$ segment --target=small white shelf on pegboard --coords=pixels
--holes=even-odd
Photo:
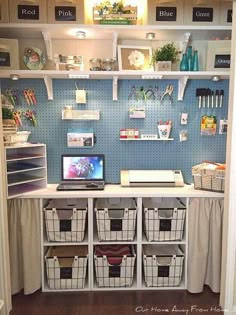
[[[70,110],[68,115],[68,111],[66,110],[62,110],[62,120],[99,120],[100,118],[100,112],[95,110]]]
[[[175,139],[173,138],[162,139],[160,138],[155,139],[151,139],[135,138],[120,138],[121,141],[172,141]]]

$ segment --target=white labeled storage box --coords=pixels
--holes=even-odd
[[[10,23],[47,23],[47,13],[46,0],[9,0],[9,15]]]
[[[97,228],[99,241],[118,240],[130,240],[130,241],[134,239],[136,224],[136,214],[137,212],[135,200],[131,198],[100,198],[96,200],[95,207],[96,218],[97,224]]]
[[[11,70],[18,70],[19,68],[19,44],[17,39],[10,39],[0,38],[0,69]]]
[[[184,0],[148,0],[148,24],[151,25],[155,24],[162,25],[172,25],[179,24],[177,25],[183,24],[183,22]]]
[[[85,233],[86,220],[87,216],[87,199],[52,199],[44,208],[44,214],[45,224],[48,241],[69,242],[79,242],[83,241]]]
[[[231,40],[211,40],[213,41],[208,41],[207,54],[206,70],[209,71],[230,71],[231,59]]]
[[[184,254],[180,248],[176,245],[143,245],[143,261],[145,281],[147,287],[164,287],[179,286],[181,283],[183,270],[184,258]]]
[[[225,169],[222,168],[221,164],[218,164],[202,163],[192,167],[192,174],[194,181],[194,188],[196,189],[213,191],[218,192],[224,192],[225,182]]]
[[[219,23],[220,17],[219,19],[220,13],[220,0],[208,1],[210,0],[185,0],[184,9],[184,24],[187,25],[218,25]]]
[[[144,224],[144,230],[148,241],[167,241],[182,240],[185,224],[186,207],[184,203],[180,199],[176,198],[143,198]]]
[[[5,23],[9,22],[9,13],[8,0],[0,0],[0,23]]]
[[[226,0],[221,0],[220,15],[220,24],[223,25],[231,25],[232,23],[232,1]]]
[[[84,1],[78,0],[51,0],[47,2],[48,18],[48,23],[52,24],[53,23],[62,23],[66,24],[75,23],[83,24],[84,22]]]
[[[94,258],[95,266],[95,270],[97,283],[99,287],[131,287],[133,282],[134,274],[134,269],[136,256],[133,245],[96,245],[95,248]]]
[[[87,246],[56,246],[54,247],[50,247],[47,252],[45,257],[47,278],[48,285],[50,289],[81,289],[85,287],[86,275],[87,269],[88,251]]]

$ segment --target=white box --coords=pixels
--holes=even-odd
[[[56,246],[54,247],[49,247],[45,257],[46,265],[47,276],[47,280],[49,288],[54,289],[80,289],[84,288],[85,284],[86,274],[87,270],[88,250],[87,246]]]
[[[232,25],[232,1],[226,0],[221,0],[220,15],[220,24],[223,25]]]
[[[182,240],[183,236],[185,221],[186,207],[179,199],[175,198],[143,198],[144,220],[144,228],[146,236],[149,241],[167,241]]]
[[[133,245],[131,245],[131,255],[113,256],[109,255],[105,256],[99,256],[95,254],[94,257],[95,270],[96,274],[96,279],[99,287],[131,287],[133,282],[134,274],[134,269],[136,256]],[[111,259],[119,259],[119,264],[112,264]]]
[[[10,23],[47,23],[47,21],[46,0],[9,0],[9,15]]]
[[[176,245],[143,245],[143,259],[145,282],[147,287],[162,287],[179,286],[181,282],[182,278],[183,267],[184,259],[184,255],[180,248]]]
[[[116,240],[127,240],[131,241],[134,239],[136,224],[136,212],[137,214],[136,204],[134,200],[130,198],[123,198],[119,200],[110,199],[104,198],[98,198],[95,205],[95,209],[97,225],[98,235],[99,241]]]
[[[148,0],[148,23],[149,25],[156,24],[164,25],[177,24],[183,24],[183,14],[184,0]]]
[[[219,71],[226,70],[230,71],[231,51],[231,40],[215,40],[211,41],[208,41],[207,56],[206,70],[209,71]]]
[[[85,232],[85,227],[87,212],[87,200],[83,199],[74,199],[57,200],[53,199],[44,208],[45,227],[47,235],[48,241],[65,242],[79,242],[83,241]]]
[[[208,1],[210,0],[185,0],[184,9],[184,24],[187,25],[218,25],[219,23],[220,17],[219,19],[220,11],[220,0]]]
[[[18,70],[19,68],[19,44],[17,39],[10,39],[0,38],[0,69],[9,70]]]
[[[61,0],[48,0],[47,8],[48,14],[48,23],[54,23],[52,24],[62,23],[66,24],[75,23],[83,24],[84,22],[84,1],[78,0],[69,0],[65,1]]]
[[[146,112],[144,108],[130,108],[129,111],[129,118],[132,118],[141,119],[146,117]]]
[[[9,15],[8,0],[0,0],[0,23],[8,23],[9,21]]]

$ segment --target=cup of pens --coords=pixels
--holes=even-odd
[[[170,121],[161,121],[159,122],[158,123],[158,128],[159,138],[163,140],[167,140],[169,138],[171,130],[172,124],[172,122]]]

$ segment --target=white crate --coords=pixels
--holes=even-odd
[[[47,23],[47,17],[46,0],[9,0],[9,15],[10,23]]]
[[[88,251],[87,246],[58,246],[54,247],[50,247],[47,252],[45,258],[46,263],[47,279],[48,284],[49,288],[54,289],[80,289],[84,288],[85,284],[86,274],[87,269]]]
[[[0,13],[1,11],[0,18],[0,23],[8,23],[9,21],[9,13],[8,0],[0,0]]]
[[[96,255],[96,248],[94,257],[96,277],[97,283],[99,287],[131,287],[133,282],[134,274],[134,270],[136,255],[134,251],[134,247],[130,245],[131,255],[125,255],[121,256],[115,255],[111,256],[111,255],[105,256],[107,255],[100,256]],[[116,263],[112,263],[112,259],[116,259]],[[116,248],[116,244],[111,247]]]
[[[45,224],[48,241],[69,242],[79,242],[83,241],[85,232],[85,227],[87,212],[87,199],[63,199],[65,200],[52,199],[44,208],[44,212]]]
[[[0,69],[9,70],[18,70],[19,68],[19,43],[17,39],[12,39],[0,38]]]
[[[183,236],[185,220],[186,207],[179,199],[175,198],[143,198],[144,220],[144,228],[146,236],[149,241],[167,241],[182,240]]]
[[[56,23],[54,24],[62,23],[67,24],[74,23],[83,24],[84,22],[84,1],[78,0],[50,0],[48,1],[47,2],[48,22],[49,24]]]
[[[143,259],[145,282],[147,287],[160,287],[179,286],[181,282],[183,269],[184,255],[180,248],[176,245],[143,245]]]
[[[96,200],[95,209],[97,223],[98,237],[100,241],[117,240],[128,240],[132,241],[134,239],[136,224],[136,212],[137,214],[136,204],[134,200],[130,198],[116,198],[110,199],[104,198],[100,198]]]

